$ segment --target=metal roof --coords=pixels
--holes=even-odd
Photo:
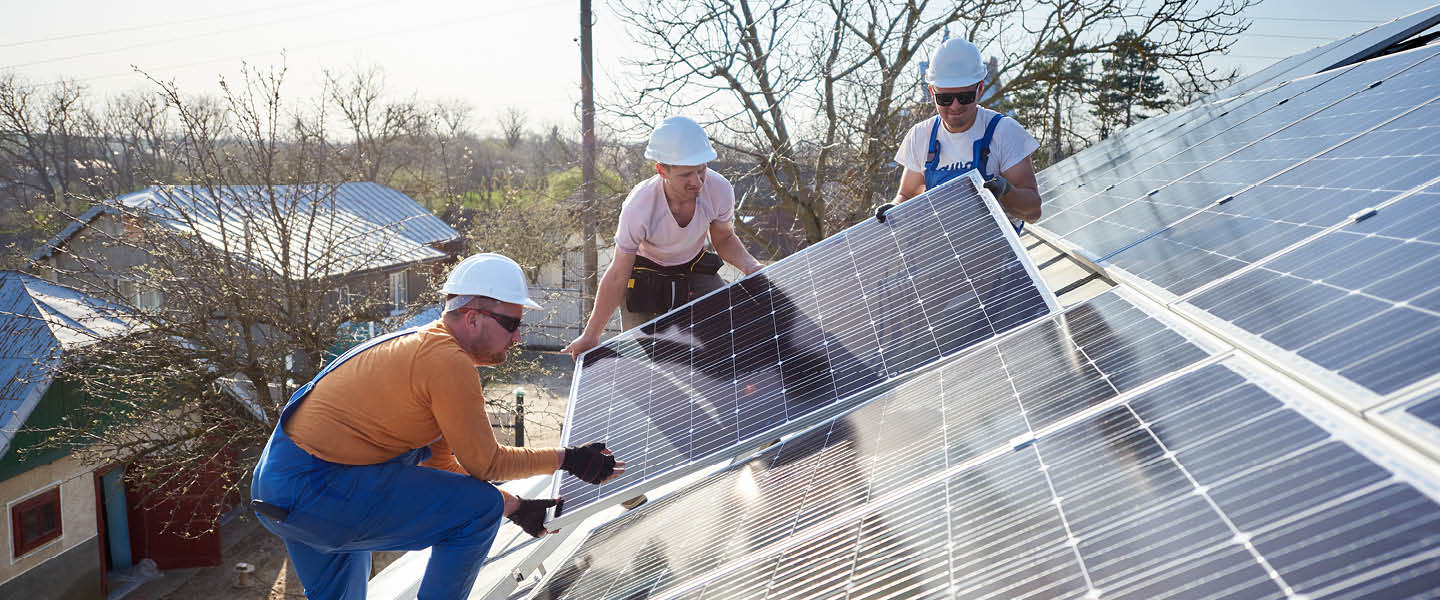
[[[391,228],[412,241],[425,245],[435,245],[459,239],[459,233],[407,195],[386,186],[371,182],[353,182],[339,185],[336,195],[336,200],[341,209],[351,213],[378,227]]]
[[[111,205],[93,207],[31,255],[33,260],[45,259],[72,236],[102,213],[143,212],[181,232],[198,232],[205,242],[217,248],[230,248],[267,267],[280,271],[284,255],[290,256],[289,271],[299,277],[323,277],[445,258],[446,254],[430,246],[458,239],[460,234],[404,194],[379,184],[359,182],[334,185],[190,187],[158,186],[117,198]],[[281,246],[279,232],[292,217],[304,219],[309,212],[315,215],[311,234],[289,236],[288,249]],[[267,201],[272,192],[278,201]],[[270,211],[278,206],[280,215]]]
[[[0,457],[6,452],[16,432],[26,421],[49,386],[53,369],[65,350],[76,348],[124,331],[129,327],[115,307],[71,289],[28,275],[12,271],[0,271]]]

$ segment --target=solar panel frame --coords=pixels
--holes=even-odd
[[[677,480],[718,461],[749,454],[757,444],[765,444],[786,433],[821,422],[850,407],[843,396],[796,418],[786,418],[702,458],[692,457],[686,461],[671,465],[662,473],[652,476],[648,474],[616,491],[567,506],[566,511],[552,521],[557,527],[580,521],[612,504]],[[977,194],[1009,250],[1028,277],[1027,283],[1037,291],[1048,316],[1060,310],[1058,301],[1045,284],[1038,270],[1030,260],[1014,229],[994,198],[983,186],[983,181],[977,171],[971,171],[893,209],[892,218],[904,219],[905,210],[919,210],[916,206],[930,206],[938,220],[942,209],[923,199],[940,196],[955,186],[969,185],[968,191]],[[802,251],[661,316],[615,337],[577,357],[565,418],[566,426],[562,436],[562,445],[587,442],[599,437],[574,421],[586,358],[603,348],[618,347],[625,350],[647,328],[672,318],[679,312],[711,302],[734,289],[744,289],[748,282],[802,260],[809,260],[808,255]],[[554,496],[561,496],[566,476],[556,473],[553,485]],[[817,243],[814,247],[846,243],[840,234]],[[876,385],[895,385],[894,378],[904,374],[891,372]],[[1025,325],[1022,320],[1013,322],[1006,331]],[[956,254],[968,251],[952,241]],[[901,247],[898,252],[902,258],[907,248]],[[981,295],[981,302],[991,299]],[[627,460],[622,451],[619,458]]]
[[[1377,426],[1415,448],[1427,454],[1435,460],[1440,460],[1440,384],[1399,398],[1366,412],[1365,417]]]

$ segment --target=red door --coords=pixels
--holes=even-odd
[[[162,569],[187,568],[220,565],[222,560],[218,518],[228,506],[233,504],[233,495],[227,497],[221,479],[234,476],[233,460],[228,457],[208,464],[187,476],[171,478],[159,477],[154,479],[177,481],[166,493],[149,493],[136,485],[131,477],[126,477],[126,501],[129,511],[132,556],[135,561],[149,557]],[[135,473],[137,466],[131,465],[126,475]]]

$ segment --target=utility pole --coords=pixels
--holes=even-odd
[[[593,93],[592,44],[591,27],[591,0],[580,0],[582,121],[582,198],[581,215],[583,235],[583,247],[582,322],[592,311],[597,290],[598,260],[595,191],[596,174],[595,169],[596,143],[594,125],[595,111]]]

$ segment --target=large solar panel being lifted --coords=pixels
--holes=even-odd
[[[1235,337],[1254,344],[1283,360],[1297,361],[1296,370],[1324,381],[1356,409],[1372,408],[1384,396],[1440,373],[1440,260],[1440,187],[1432,186],[1363,215],[1363,219],[1316,238],[1189,297],[1180,307]]]
[[[1432,48],[1401,54],[1357,66],[1283,103],[1182,151],[1118,183],[1098,191],[1040,223],[1049,232],[1061,236],[1093,257],[1101,260],[1132,245],[1215,202],[1283,172],[1433,99],[1440,91],[1440,60],[1432,59],[1438,50]]]
[[[567,444],[601,440],[628,463],[624,477],[597,487],[566,476],[557,485],[569,511],[749,441],[766,439],[801,418],[821,419],[820,410],[841,410],[835,402],[1052,312],[1056,306],[997,206],[974,177],[957,178],[893,209],[884,224],[869,219],[736,283],[606,342],[581,358],[564,430]]]
[[[1088,380],[1084,363],[1108,377],[1119,367],[1153,356],[1130,333],[1134,315],[1113,322],[1097,315],[1141,312],[1140,319],[1183,339],[1179,332],[1111,296],[1085,319],[1114,326],[1069,328],[1061,316],[986,344],[921,373],[856,410],[601,527],[541,586],[537,598],[867,598],[1169,598],[1396,597],[1431,589],[1440,571],[1440,508],[1434,475],[1392,455],[1377,464],[1370,434],[1253,362],[1235,357],[1216,364],[1192,340],[1178,343],[1191,357],[1149,372],[1127,390],[1111,388],[1037,422],[1038,408],[1054,395],[1004,393],[1003,388],[1050,369]],[[1013,348],[1036,349],[1051,360],[1024,370],[1008,369]],[[1124,357],[1107,368],[1085,359],[1100,347]]]

